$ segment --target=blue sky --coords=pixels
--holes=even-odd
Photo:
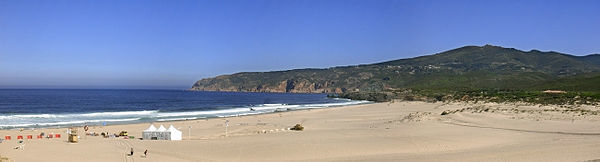
[[[34,1],[26,0],[0,0],[0,88],[189,88],[197,79],[245,71],[265,71],[304,68],[314,68],[371,63],[435,53],[467,45],[479,45],[490,44],[516,48],[524,50],[537,49],[544,51],[551,50],[578,55],[600,53],[600,1],[567,0],[561,1],[544,0],[510,1],[428,1],[424,0],[404,1],[369,0],[360,1],[348,0],[317,0],[311,1],[277,0],[204,1],[100,0],[93,1],[79,0]]]

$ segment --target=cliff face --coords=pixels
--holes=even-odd
[[[311,82],[307,80],[302,80],[288,79],[280,81],[275,84],[242,85],[238,85],[234,83],[232,83],[230,79],[226,79],[231,76],[222,76],[220,77],[203,79],[195,83],[191,90],[208,91],[217,91],[240,92],[278,92],[301,93],[342,93],[347,90],[342,88],[336,87],[329,87],[328,82],[320,83]]]
[[[197,81],[190,90],[211,91],[269,92],[312,93],[373,92],[391,89],[462,90],[493,89],[517,89],[546,88],[537,86],[574,76],[596,76],[600,70],[599,55],[575,56],[554,52],[524,51],[487,45],[485,46],[467,46],[432,55],[390,61],[376,64],[339,67],[323,69],[300,69],[284,71],[264,72],[246,72],[207,78]]]

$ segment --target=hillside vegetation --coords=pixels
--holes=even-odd
[[[485,89],[490,90],[529,90],[534,91],[550,89],[573,91],[588,91],[599,92],[600,68],[600,55],[576,56],[555,52],[544,52],[536,50],[526,51],[489,45],[483,46],[467,46],[431,55],[366,65],[335,67],[324,69],[300,69],[283,71],[263,72],[246,72],[207,78],[197,81],[190,90],[215,91],[269,92],[322,93],[376,92],[391,91],[402,89],[437,91],[468,91]]]

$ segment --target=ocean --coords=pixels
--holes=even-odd
[[[94,89],[0,89],[0,129],[25,128],[60,127],[90,125],[104,125],[138,123],[164,121],[185,120],[236,116],[306,109],[315,109],[368,103],[368,101],[357,101],[345,99],[329,98],[324,94],[272,93],[219,92],[190,91],[182,90],[116,90]]]

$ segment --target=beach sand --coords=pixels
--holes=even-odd
[[[53,129],[20,130],[0,130],[0,136],[11,135],[13,140],[0,142],[0,156],[9,158],[9,161],[582,161],[600,159],[600,115],[593,113],[600,108],[592,106],[584,106],[573,108],[521,104],[469,103],[454,103],[394,102],[286,112],[248,116],[153,123],[158,127],[161,123],[167,127],[171,124],[183,132],[183,141],[157,141],[133,139],[105,138],[98,136],[81,136],[79,143],[67,143],[66,128]],[[141,137],[141,131],[148,127],[149,123],[139,124],[100,126],[91,126],[89,131],[117,133],[126,129],[131,136]],[[14,149],[17,145],[16,135],[35,135],[33,140],[25,140],[23,150]],[[34,139],[41,132],[62,134],[62,139]],[[300,123],[305,127],[304,131],[284,130]],[[229,119],[228,136],[224,137],[225,121]],[[132,146],[135,152],[133,156],[127,156]],[[149,157],[141,156],[147,148]],[[187,132],[191,125],[191,136]],[[452,113],[440,115],[445,111]],[[78,128],[82,135],[83,128]]]

